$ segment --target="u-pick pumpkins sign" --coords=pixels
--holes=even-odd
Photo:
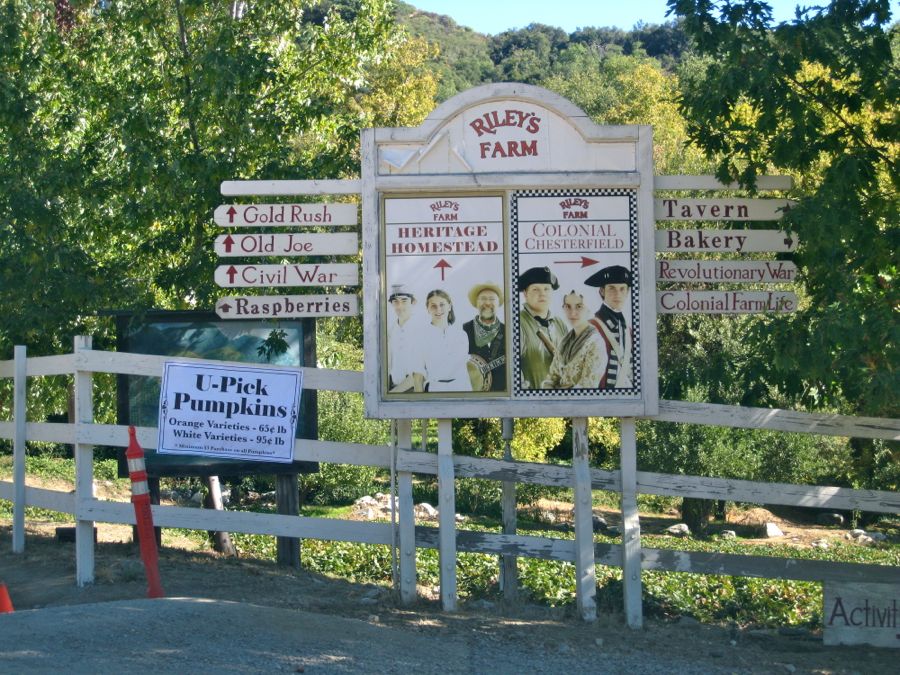
[[[417,128],[370,129],[362,136],[362,177],[366,409],[369,416],[394,418],[457,417],[643,416],[657,413],[656,278],[651,128],[647,126],[598,126],[570,102],[546,90],[522,84],[500,84],[471,89],[442,104]]]

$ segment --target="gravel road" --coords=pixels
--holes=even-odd
[[[132,600],[31,610],[0,616],[0,672],[40,673],[205,672],[251,673],[290,672],[356,673],[361,672],[434,674],[459,673],[605,672],[614,673],[731,673],[734,668],[713,668],[636,651],[630,654],[608,654],[595,644],[585,647],[570,644],[549,653],[540,640],[503,644],[477,632],[467,637],[452,635],[442,638],[366,622],[313,613],[270,608],[244,603],[186,598]]]

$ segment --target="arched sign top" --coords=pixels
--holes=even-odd
[[[418,128],[376,129],[375,143],[378,149],[378,175],[457,174],[527,172],[634,172],[637,166],[636,146],[640,130],[638,126],[599,126],[567,99],[540,87],[515,83],[501,83],[481,86],[459,94],[436,108]]]

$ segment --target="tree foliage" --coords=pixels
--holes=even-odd
[[[215,229],[211,221],[222,179],[344,177],[358,172],[358,130],[371,125],[418,123],[431,107],[435,82],[422,66],[428,50],[394,27],[388,0],[357,0],[321,5],[307,0],[272,3],[205,3],[188,0],[100,3],[55,3],[66,10],[63,21],[53,3],[3,0],[0,30],[0,177],[8,187],[0,196],[0,304],[18,310],[0,315],[0,354],[10,353],[12,344],[27,344],[32,354],[70,350],[72,333],[104,334],[95,317],[102,309],[155,307],[172,308],[210,307],[220,292],[213,283]]]
[[[683,25],[701,53],[709,57],[704,70],[684,85],[681,102],[692,140],[711,157],[720,157],[717,174],[724,181],[738,180],[751,187],[759,173],[785,170],[797,176],[800,205],[785,216],[784,225],[798,233],[800,244],[796,257],[811,302],[798,312],[755,332],[756,343],[765,346],[781,386],[812,404],[844,402],[856,414],[897,415],[898,309],[897,271],[900,128],[898,118],[897,28],[890,26],[890,3],[886,0],[835,0],[822,7],[799,11],[794,21],[773,25],[769,6],[763,2],[711,2],[707,0],[670,0],[669,7],[684,19]]]

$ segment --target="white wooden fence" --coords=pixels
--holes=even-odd
[[[642,548],[636,498],[638,493],[900,514],[900,494],[895,492],[804,486],[663,474],[636,471],[635,419],[621,420],[621,470],[605,471],[588,467],[586,418],[574,418],[572,467],[452,455],[451,420],[438,420],[438,454],[412,449],[411,421],[398,421],[391,447],[316,440],[296,440],[295,459],[391,468],[397,473],[398,516],[397,525],[233,511],[228,512],[169,506],[153,506],[154,523],[163,526],[398,546],[397,585],[402,602],[416,599],[416,548],[439,548],[441,602],[446,611],[456,608],[456,553],[475,552],[511,557],[522,556],[572,562],[576,565],[577,605],[586,621],[596,617],[596,564],[623,567],[626,622],[633,627],[641,627],[641,570],[656,570],[817,581],[855,581],[900,584],[900,567]],[[22,553],[25,547],[25,506],[35,506],[76,516],[76,584],[90,584],[94,577],[94,522],[135,523],[132,504],[98,499],[93,492],[93,446],[127,446],[127,427],[93,423],[91,374],[99,372],[160,377],[167,357],[92,351],[90,338],[78,337],[72,355],[26,358],[25,347],[16,347],[13,361],[0,361],[0,378],[14,378],[13,422],[0,422],[0,438],[14,440],[14,481],[0,481],[0,498],[13,501],[13,552]],[[464,477],[574,488],[575,540],[458,530],[455,521],[455,478]],[[663,401],[656,420],[867,438],[900,440],[900,421],[895,420]],[[25,486],[25,441],[64,443],[75,445],[76,482],[74,494]],[[26,422],[26,383],[29,376],[74,375],[75,422],[67,424]],[[594,543],[590,491],[599,489],[622,494],[622,545]],[[437,475],[439,488],[439,528],[415,526],[411,485],[413,473]],[[303,383],[305,389],[361,392],[362,372],[305,369]],[[157,429],[140,426],[137,439],[146,450],[156,447]]]

